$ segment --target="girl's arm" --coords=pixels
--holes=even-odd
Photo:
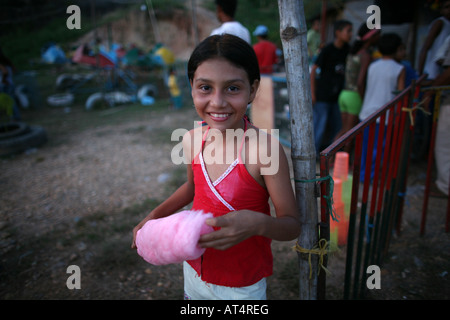
[[[261,225],[261,229],[256,234],[280,241],[287,241],[295,239],[299,234],[300,230],[300,226],[297,206],[290,176],[288,161],[283,148],[278,141],[278,159],[272,159],[279,162],[277,173],[263,176],[265,184],[270,196],[273,205],[275,209],[276,217],[267,216],[269,219]]]
[[[256,235],[264,236],[279,241],[287,241],[295,239],[298,235],[300,231],[300,225],[298,217],[298,211],[290,177],[287,159],[283,149],[278,142],[279,153],[279,157],[272,161],[279,161],[279,168],[275,174],[263,176],[265,184],[269,193],[276,212],[276,218],[259,212],[247,210],[234,211],[224,216],[206,220],[207,224],[221,229],[211,233],[204,235],[200,238],[199,245],[202,247],[213,247],[220,250],[225,250],[250,237]]]
[[[186,156],[187,163],[187,181],[181,186],[167,199],[150,212],[133,230],[133,241],[131,247],[136,248],[135,242],[136,238],[137,231],[148,221],[152,219],[156,219],[165,217],[170,215],[176,212],[193,201],[195,188],[194,187],[192,166],[190,160],[191,159],[190,152],[191,151],[190,146],[185,140],[186,136],[183,139],[183,149]]]
[[[361,63],[360,70],[358,75],[357,84],[357,88],[361,98],[362,100],[365,92],[366,80],[368,68],[371,62],[371,58],[369,53],[365,52],[361,55]]]

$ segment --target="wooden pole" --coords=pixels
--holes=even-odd
[[[193,33],[194,37],[194,44],[196,47],[199,43],[198,27],[197,24],[196,2],[195,0],[191,0],[192,16]]]
[[[316,171],[316,158],[313,135],[312,103],[307,48],[307,33],[303,1],[297,0],[278,0],[280,19],[280,31],[285,61],[287,85],[289,93],[289,100],[291,123],[291,154],[293,166],[297,203],[301,225],[301,232],[298,239],[298,245],[305,249],[312,249],[318,242],[318,217],[317,204],[314,192],[315,182],[298,182],[308,180],[314,180]],[[311,254],[311,264],[312,276],[310,276],[309,254],[299,253],[299,298],[303,300],[317,300],[317,285],[318,255]]]
[[[101,44],[97,44],[98,39],[97,26],[96,21],[95,4],[94,0],[92,0],[90,1],[91,9],[91,18],[93,26],[94,32],[94,48],[96,60],[96,67],[98,70],[99,66],[99,54],[98,56],[99,46]],[[98,46],[98,48],[95,47]]]
[[[146,3],[150,19],[155,38],[156,43],[161,43],[161,37],[158,26],[155,13],[152,2],[152,0],[146,0]]]

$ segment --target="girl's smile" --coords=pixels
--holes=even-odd
[[[232,115],[228,113],[209,113],[209,117],[210,116],[212,120],[220,122],[228,120],[228,118]]]
[[[198,114],[211,128],[215,128],[221,130],[243,128],[243,117],[247,109],[247,105],[254,99],[259,83],[257,80],[251,85],[245,70],[234,65],[225,59],[221,58],[214,58],[205,61],[198,66],[191,84],[193,101]]]

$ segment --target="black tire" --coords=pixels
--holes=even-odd
[[[28,149],[34,148],[39,146],[47,142],[47,136],[46,132],[42,127],[36,126],[30,126],[27,133],[6,139],[0,140],[0,156],[9,155],[22,152]]]
[[[0,124],[0,140],[9,139],[26,133],[30,131],[30,129],[28,125],[22,122],[12,122],[8,123]]]

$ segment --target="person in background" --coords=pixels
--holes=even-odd
[[[433,81],[434,78],[441,73],[442,67],[436,63],[434,59],[438,50],[442,45],[448,35],[450,35],[450,0],[443,0],[440,7],[441,16],[431,22],[426,38],[419,54],[418,67],[417,71],[419,76],[426,74],[427,76],[426,81],[422,82],[422,85],[426,85]],[[429,144],[431,135],[432,120],[432,116],[427,116],[420,112],[416,115],[414,137],[417,142],[413,150],[412,155],[413,159],[424,159],[428,153]],[[431,99],[428,106],[433,114],[434,99]]]
[[[268,40],[268,28],[263,25],[259,25],[252,34],[257,37],[258,41],[253,47],[257,56],[261,74],[269,74],[273,73],[273,67],[277,62],[277,49],[276,45],[272,42]]]
[[[346,63],[345,76],[345,87],[340,93],[338,101],[341,113],[342,125],[342,130],[335,136],[338,138],[351,129],[359,122],[359,114],[361,109],[365,91],[367,71],[372,59],[370,50],[373,45],[377,43],[381,31],[377,29],[369,29],[364,22],[358,30],[358,35],[350,50]],[[351,145],[347,144],[344,148],[346,152],[350,152]]]
[[[411,84],[412,80],[416,80],[418,78],[418,74],[412,66],[410,62],[406,58],[407,54],[406,53],[406,48],[405,44],[402,43],[402,44],[399,48],[394,56],[395,61],[396,61],[401,64],[405,67],[405,88],[409,86]]]
[[[359,115],[360,120],[363,121],[390,101],[395,97],[397,91],[402,91],[405,87],[405,67],[401,64],[397,62],[394,58],[398,50],[402,45],[402,40],[396,33],[386,33],[381,36],[378,44],[378,48],[383,57],[370,64],[367,76],[367,83],[361,111]],[[361,160],[361,171],[360,180],[364,182],[365,174],[365,169],[369,130],[369,126],[364,130],[363,141],[363,150]],[[376,144],[374,144],[371,178],[373,177],[375,164],[376,150]],[[379,123],[377,123],[375,131],[375,141],[378,141],[379,127]]]
[[[436,164],[436,179],[432,184],[430,190],[430,196],[441,198],[448,198],[449,195],[450,159],[450,93],[443,91],[441,97],[441,103],[439,113],[434,152]],[[450,37],[449,35],[440,50],[442,53],[437,55],[435,59],[442,67],[442,72],[432,81],[431,86],[446,86],[450,85]],[[429,105],[426,101],[431,101],[435,91],[426,91],[424,97],[425,105]]]
[[[430,195],[434,197],[442,197],[449,198],[449,185],[450,163],[450,95],[446,94],[442,99],[439,114],[438,126],[437,127],[435,145],[435,153],[437,178],[433,185],[432,184]],[[447,67],[433,82],[433,86],[450,85],[450,65],[447,65]]]
[[[216,14],[218,19],[222,24],[220,27],[213,30],[210,35],[232,34],[239,37],[244,40],[251,45],[251,40],[250,33],[247,28],[243,26],[240,22],[234,20],[235,13],[237,8],[237,0],[215,0],[216,8]]]
[[[15,88],[13,79],[13,75],[16,70],[15,67],[9,58],[4,54],[1,45],[0,47],[0,92],[8,94],[14,102],[13,109],[12,120],[17,121],[21,121],[21,117],[20,113],[19,108],[15,100],[15,94],[14,92]]]
[[[182,97],[181,92],[178,86],[177,81],[175,70],[171,67],[170,72],[168,79],[168,84],[169,92],[171,97],[172,103],[174,109],[180,109],[182,106]]]
[[[325,46],[321,51],[316,61],[311,68],[311,90],[313,109],[314,133],[316,153],[318,157],[322,145],[327,144],[332,141],[336,135],[341,129],[342,125],[340,112],[338,102],[339,95],[344,86],[345,78],[345,66],[347,55],[349,51],[349,43],[352,37],[352,23],[346,20],[340,20],[335,22],[334,27],[334,41]],[[329,129],[331,137],[328,142],[324,138],[327,129]],[[328,124],[331,127],[327,128]]]
[[[370,64],[367,77],[367,84],[362,109],[359,116],[360,120],[364,120],[369,116],[395,97],[395,91],[400,91],[404,89],[405,85],[405,70],[404,66],[397,62],[394,58],[398,50],[402,45],[402,40],[396,33],[388,33],[381,36],[378,46],[383,58],[377,60]]]
[[[314,63],[317,56],[321,47],[321,36],[319,30],[320,32],[320,20],[319,18],[315,18],[312,22],[311,27],[308,31],[307,34],[307,41],[308,53],[310,64]]]
[[[419,75],[426,74],[428,75],[427,79],[434,79],[441,71],[440,66],[433,61],[437,51],[442,45],[446,38],[450,33],[450,0],[446,0],[442,2],[441,11],[442,16],[434,20],[431,24],[426,38],[419,55],[418,71]]]

